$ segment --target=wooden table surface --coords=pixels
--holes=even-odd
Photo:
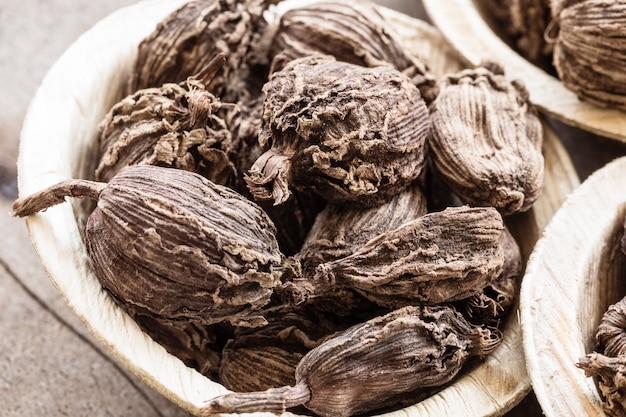
[[[105,2],[86,0],[2,0],[0,6],[0,146],[0,306],[0,415],[8,417],[58,416],[185,416],[189,415],[152,390],[111,358],[103,347],[94,341],[80,321],[74,316],[48,278],[29,240],[23,220],[10,217],[10,207],[17,195],[16,182],[16,164],[21,124],[29,102],[46,72],[56,59],[79,35],[112,11],[135,2],[135,0],[109,0]],[[609,161],[626,153],[626,144],[593,136],[555,123],[562,140],[568,150],[582,180]],[[418,18],[426,18],[419,1],[383,0],[379,3]],[[506,416],[541,416],[540,409],[532,394]]]

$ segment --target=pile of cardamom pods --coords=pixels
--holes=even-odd
[[[458,375],[473,360],[481,360],[498,346],[503,336],[500,327],[515,299],[521,277],[520,250],[505,225],[506,216],[528,210],[540,194],[544,170],[541,124],[521,82],[508,79],[498,64],[490,63],[442,77],[432,76],[424,60],[407,52],[393,28],[371,2],[346,0],[323,1],[286,10],[275,25],[263,17],[275,7],[270,0],[192,0],[170,13],[139,46],[124,98],[112,107],[100,125],[96,140],[98,164],[92,178],[67,180],[14,202],[14,216],[28,216],[73,197],[97,200],[84,229],[84,240],[95,273],[105,290],[155,340],[181,361],[234,392],[209,401],[201,413],[281,412],[302,406],[319,416],[350,416],[403,406],[431,395]]]

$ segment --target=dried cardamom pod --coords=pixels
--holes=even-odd
[[[229,157],[239,175],[233,188],[244,195],[249,194],[244,178],[243,174],[247,172],[264,151],[259,142],[258,137],[261,127],[261,122],[263,107],[264,96],[261,95],[246,103],[239,103],[235,106],[225,106],[219,109],[217,113],[225,122],[231,134],[232,140],[229,152]]]
[[[543,136],[541,123],[529,99],[527,90],[521,82],[507,80],[499,66],[491,64],[443,76],[439,95],[430,108],[431,114],[430,120],[429,151],[436,169],[443,179],[465,204],[477,206],[493,206],[506,215],[529,209],[540,195],[544,172],[544,160],[541,151]]]
[[[599,388],[603,396],[602,407],[607,416],[616,417],[624,416],[626,412],[626,399],[623,394],[626,387],[626,296],[608,308],[601,320],[596,333],[596,351],[581,358],[576,365],[585,371],[586,376],[597,378]]]
[[[279,414],[294,406],[303,405],[321,417],[348,417],[393,405],[409,393],[413,393],[426,388],[445,384],[456,376],[469,357],[483,356],[491,352],[500,335],[483,328],[469,324],[460,314],[450,307],[438,306],[429,307],[417,306],[408,306],[356,325],[340,333],[314,348],[303,357],[296,370],[294,385],[252,393],[231,393],[210,400],[200,415],[208,416],[212,413],[240,413],[265,411]]]
[[[569,0],[553,2],[553,12],[555,31],[554,57],[553,62],[560,80],[582,100],[599,106],[626,109],[626,74],[623,70],[626,60],[626,0]]]
[[[334,56],[337,60],[367,67],[390,65],[404,73],[413,80],[427,104],[435,98],[437,93],[436,78],[430,72],[423,60],[408,53],[404,47],[393,27],[380,13],[373,2],[359,0],[341,1],[321,1],[295,8],[285,12],[282,16],[270,50],[270,57],[274,58],[270,72],[278,70],[291,60],[309,55],[324,54]]]
[[[473,324],[481,324],[498,327],[502,320],[513,304],[521,283],[522,261],[520,248],[509,230],[505,227],[500,239],[504,252],[504,260],[503,269],[500,275],[486,286],[477,294],[454,303],[455,307]]]
[[[303,275],[313,275],[316,267],[320,264],[348,256],[352,254],[370,240],[385,232],[392,230],[427,213],[426,198],[419,185],[413,184],[404,191],[392,197],[389,201],[375,207],[365,207],[337,204],[328,204],[318,215],[301,249],[294,257],[301,265]]]
[[[262,313],[269,323],[265,326],[253,328],[236,328],[233,338],[224,346],[219,372],[219,381],[228,389],[239,392],[251,392],[295,384],[295,370],[302,357],[309,351],[320,344],[327,337],[356,323],[355,319],[344,317],[340,319],[308,307],[277,306],[262,310]]]
[[[276,226],[278,243],[282,253],[289,257],[299,251],[317,215],[325,205],[324,200],[317,196],[307,193],[294,190],[288,200],[280,205],[274,205],[268,201],[261,201],[257,202],[266,212]],[[239,174],[233,188],[246,197],[254,199],[245,184],[243,173],[247,172],[264,151],[257,139],[261,124],[261,115],[263,107],[263,96],[259,96],[247,104],[238,105],[239,111],[228,108],[222,113],[226,115],[226,122],[232,134],[233,142],[229,156]]]
[[[545,67],[549,65],[552,55],[553,44],[546,41],[544,34],[549,25],[551,18],[550,0],[483,0],[485,10],[498,22],[498,28],[511,38],[515,46],[524,57],[534,63]]]
[[[314,275],[304,276],[291,282],[288,289],[290,294],[285,295],[285,289],[281,288],[282,295],[293,303],[310,302],[317,298],[331,295],[340,288],[352,289],[371,301],[383,307],[392,308],[418,304],[436,304],[458,300],[472,296],[497,278],[503,272],[504,252],[500,242],[504,226],[500,214],[493,208],[471,208],[465,206],[448,208],[443,211],[426,214],[395,229],[381,234],[372,239],[348,256],[321,264],[316,269]]]
[[[178,84],[168,83],[158,87],[142,89],[126,97],[112,107],[99,126],[98,137],[98,144],[101,157],[95,172],[96,181],[108,182],[121,168],[129,165],[146,164],[177,168],[198,173],[215,183],[223,185],[234,183],[236,176],[235,169],[229,158],[231,143],[231,135],[225,122],[216,113],[222,106],[221,101],[205,89],[205,85],[222,64],[224,59],[224,55],[218,55],[203,72]]]
[[[428,127],[428,111],[418,89],[400,72],[388,66],[367,68],[335,60],[331,57],[313,56],[291,61],[280,71],[274,73],[264,88],[265,97],[262,129],[259,135],[261,145],[269,144],[271,148],[260,156],[250,170],[246,180],[255,200],[269,200],[279,205],[287,200],[291,192],[289,188],[311,191],[332,202],[357,202],[363,205],[375,205],[388,199],[408,186],[420,173],[424,163],[424,148]]]
[[[140,43],[127,88],[127,94],[149,87],[157,87],[167,83],[179,83],[202,70],[213,56],[222,53],[227,56],[227,61],[218,75],[212,79],[207,89],[223,100],[229,102],[239,102],[240,94],[248,92],[240,89],[241,83],[237,81],[248,64],[248,58],[253,59],[260,55],[253,49],[264,35],[267,23],[263,17],[263,12],[274,0],[192,0],[187,2],[160,22],[153,32]]]
[[[85,231],[86,245],[96,276],[115,299],[127,304],[137,313],[171,320],[191,320],[205,325],[228,320],[237,325],[258,325],[266,322],[253,312],[267,304],[280,279],[280,266],[283,260],[276,241],[274,225],[260,207],[231,190],[213,183],[198,174],[176,169],[138,164],[121,170],[108,184],[83,180],[68,180],[15,202],[13,207],[15,216],[26,216],[63,202],[65,196],[86,197],[97,200],[97,206],[89,216]]]

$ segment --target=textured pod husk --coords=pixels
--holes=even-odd
[[[522,260],[520,248],[506,226],[500,239],[504,252],[504,261],[502,273],[493,281],[486,286],[477,294],[454,303],[455,307],[472,323],[499,327],[505,316],[512,306],[520,289],[522,272]]]
[[[403,190],[419,176],[424,164],[424,151],[428,125],[428,111],[419,91],[406,76],[391,67],[386,66],[367,68],[335,60],[327,56],[311,56],[290,61],[281,71],[273,73],[264,90],[265,97],[260,144],[272,145],[252,166],[246,179],[249,188],[256,200],[269,200],[279,205],[288,199],[291,187],[304,191],[312,191],[331,202],[353,202],[365,205],[376,205]]]
[[[560,80],[582,100],[599,106],[626,109],[626,73],[623,69],[626,65],[626,0],[573,0],[556,2],[554,9],[554,25],[558,28],[554,48],[554,65]]]
[[[142,89],[116,103],[107,114],[99,126],[98,141],[100,160],[95,172],[96,181],[107,182],[123,168],[130,165],[145,164],[176,168],[198,173],[215,183],[223,185],[235,184],[236,176],[235,168],[229,158],[231,143],[231,134],[224,120],[215,113],[222,105],[220,100],[206,90],[203,83],[199,79],[190,78],[185,82],[177,84],[169,83],[158,87]]]
[[[277,238],[281,251],[288,256],[293,255],[299,251],[317,215],[325,207],[325,201],[321,198],[312,194],[294,190],[288,200],[279,205],[274,205],[268,201],[256,201],[270,217],[277,229]],[[254,198],[245,184],[243,173],[247,172],[264,151],[258,140],[258,135],[261,125],[261,117],[263,106],[263,96],[259,96],[248,104],[239,107],[240,111],[233,111],[229,109],[224,113],[228,115],[226,121],[232,135],[233,141],[229,155],[230,159],[234,164],[238,175],[234,189],[250,199]]]
[[[269,55],[273,59],[271,72],[278,70],[291,60],[309,55],[320,54],[331,55],[338,60],[367,67],[390,65],[407,75],[415,83],[426,103],[430,103],[437,95],[437,85],[435,76],[430,73],[427,66],[420,57],[413,56],[406,51],[392,25],[380,13],[374,3],[367,1],[345,1],[319,2],[292,9],[284,13],[280,20],[279,26],[273,40]]]
[[[552,56],[553,44],[547,41],[544,35],[551,20],[551,9],[550,0],[482,0],[489,14],[494,17],[500,29],[513,40],[515,46],[525,58],[534,63],[545,66],[549,64]]]
[[[209,84],[208,89],[225,101],[238,102],[242,93],[247,94],[246,90],[241,88],[250,66],[254,66],[256,58],[265,54],[256,50],[260,46],[267,24],[262,14],[270,4],[277,1],[265,0],[190,0],[160,22],[153,32],[140,43],[127,88],[127,94],[149,87],[157,87],[163,84],[181,82],[200,71],[216,55],[223,52],[227,57],[227,61],[220,73]]]
[[[261,124],[264,96],[260,95],[246,103],[240,103],[233,107],[229,106],[225,106],[217,111],[218,115],[222,117],[229,129],[232,139],[230,149],[228,154],[238,173],[237,179],[233,188],[244,195],[249,194],[244,178],[244,173],[247,173],[254,163],[266,149],[262,147],[258,140],[258,136],[261,128]]]
[[[239,393],[229,394],[210,400],[203,410],[203,415],[214,413],[238,413],[267,411],[279,414],[294,406],[303,405],[318,415],[325,417],[347,417],[390,406],[404,399],[408,393],[416,393],[428,387],[441,386],[454,378],[468,359],[473,356],[483,356],[491,352],[500,335],[470,324],[453,308],[446,306],[408,306],[356,325],[327,340],[307,353],[297,366],[295,385],[254,393]]]
[[[336,204],[329,204],[318,214],[301,250],[295,256],[302,266],[303,274],[308,276],[320,264],[348,256],[362,247],[365,243],[383,233],[397,228],[409,221],[419,218],[427,213],[426,198],[419,184],[413,184],[405,190],[394,196],[388,201],[378,206],[370,207],[364,207]]]
[[[356,323],[357,317],[349,319],[345,317],[339,318],[327,313],[321,312],[307,306],[303,307],[278,306],[262,310],[262,314],[269,323],[265,326],[253,328],[236,328],[233,338],[224,346],[219,373],[219,381],[228,389],[239,392],[252,392],[295,384],[295,370],[302,357],[309,351],[324,341],[327,337]]]
[[[598,384],[603,397],[602,408],[607,415],[613,417],[621,417],[626,415],[626,398],[624,394],[626,387],[626,297],[608,308],[601,320],[596,333],[596,351],[581,358],[577,364],[578,367],[582,368],[587,376],[597,378]]]
[[[541,150],[543,136],[541,123],[529,99],[527,90],[521,82],[508,80],[499,67],[490,64],[448,75],[441,80],[441,91],[431,107],[430,132],[428,140],[429,152],[437,172],[464,203],[474,206],[493,206],[506,215],[528,210],[539,196],[542,188],[544,172],[544,160]]]
[[[311,302],[317,298],[330,296],[340,288],[347,288],[357,292],[369,300],[383,307],[394,308],[417,304],[436,304],[463,299],[476,294],[501,274],[504,262],[504,251],[500,241],[504,226],[501,215],[493,208],[473,208],[465,207],[450,207],[443,211],[427,214],[372,239],[349,256],[321,264],[316,268],[315,273],[293,281],[290,287],[290,299],[295,302]]]
[[[95,273],[105,289],[117,300],[124,302],[137,313],[172,320],[189,320],[202,324],[212,324],[227,320],[234,324],[254,326],[266,323],[263,318],[255,315],[254,311],[269,303],[274,287],[280,283],[280,266],[283,260],[276,241],[274,225],[261,208],[228,188],[214,184],[200,175],[182,170],[145,165],[124,168],[108,184],[70,179],[41,192],[17,201],[14,205],[14,215],[24,216],[62,202],[64,196],[89,197],[97,200],[97,206],[89,216],[85,230],[86,247]]]

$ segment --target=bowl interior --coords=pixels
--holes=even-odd
[[[547,417],[563,417],[575,415],[603,416],[600,395],[594,381],[575,365],[580,358],[594,350],[597,326],[608,307],[626,295],[626,257],[621,253],[620,244],[626,212],[626,200],[622,192],[626,184],[626,158],[618,158],[593,174],[571,194],[546,228],[531,255],[522,285],[520,300],[520,314],[526,363],[535,394]]]
[[[578,313],[577,317],[582,339],[586,352],[591,353],[595,347],[595,335],[599,322],[609,306],[617,302],[626,295],[626,256],[621,252],[620,241],[624,232],[624,219],[626,215],[626,204],[616,206],[613,212],[613,221],[607,223],[607,233],[604,237],[603,241],[597,242],[597,253],[589,253],[586,267],[588,271],[580,288],[582,292],[577,309]]]

